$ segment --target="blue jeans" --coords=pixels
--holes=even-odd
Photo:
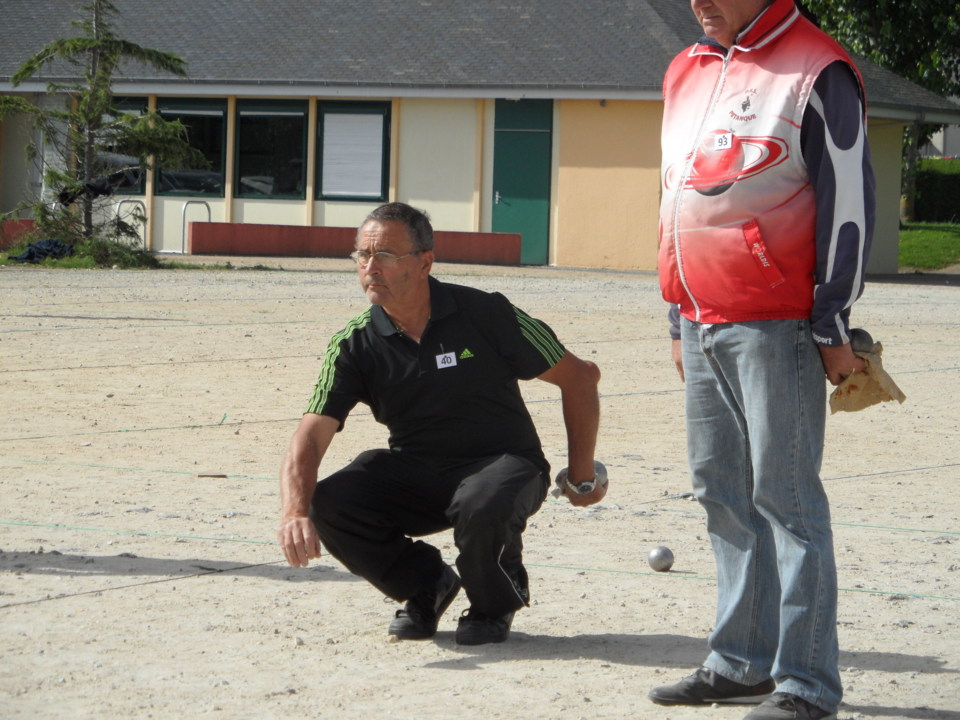
[[[686,390],[688,456],[695,495],[704,508],[717,566],[718,590],[716,625],[709,639],[710,654],[704,665],[729,679],[751,685],[773,677],[780,692],[792,693],[828,711],[835,711],[841,699],[836,622],[837,584],[828,499],[819,476],[824,441],[826,386],[822,362],[806,320],[776,320],[706,325],[682,319],[681,332]]]

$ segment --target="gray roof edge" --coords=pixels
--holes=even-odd
[[[928,124],[938,124],[949,125],[960,124],[960,104],[955,111],[943,108],[906,107],[899,104],[894,104],[874,102],[868,104],[868,118],[900,120],[911,123],[915,121]]]
[[[367,83],[357,82],[261,81],[231,82],[180,79],[168,81],[140,81],[126,80],[113,82],[114,95],[238,96],[249,97],[313,97],[412,98],[416,97],[461,99],[466,98],[492,99],[499,98],[642,100],[661,101],[662,93],[660,87],[626,87],[615,85],[564,84],[560,83],[474,84]],[[26,82],[14,88],[8,81],[0,78],[0,93],[47,93],[47,82],[60,82],[66,84],[71,80],[47,79],[42,82]]]
[[[404,98],[497,99],[561,99],[661,101],[662,95],[660,87],[632,88],[613,85],[605,86],[588,86],[584,84],[455,84],[385,83],[282,81],[227,82],[207,80],[153,80],[141,81],[126,79],[113,83],[114,92],[118,95],[156,95],[206,97],[212,96],[263,97],[324,97],[374,99]],[[935,96],[942,102],[936,107],[877,101],[868,102],[869,118],[936,124],[960,124],[960,104]],[[13,87],[7,79],[0,79],[0,93],[47,93],[47,82],[71,83],[72,79],[48,78],[42,82],[32,81]]]

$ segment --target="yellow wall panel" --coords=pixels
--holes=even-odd
[[[172,196],[158,196],[153,201],[153,251],[160,252],[180,253],[182,248],[186,245],[184,227],[189,229],[189,222],[199,221],[225,222],[225,201],[221,198],[207,198]]]
[[[232,222],[257,224],[294,225],[304,225],[305,213],[304,206],[306,201],[300,200],[237,199],[233,199],[233,215]]]
[[[478,115],[475,99],[407,99],[399,101],[400,131],[397,171],[397,199],[427,211],[436,230],[475,231],[475,218]]]
[[[898,123],[868,123],[868,137],[875,176],[877,180],[876,195],[877,206],[874,236],[867,268],[868,272],[878,274],[896,274],[899,269],[899,221],[900,215],[901,161],[903,126]]]
[[[315,212],[314,225],[329,227],[345,227],[358,228],[368,214],[382,203],[378,202],[332,201],[317,201],[314,206]]]
[[[629,101],[574,101],[561,101],[557,139],[559,143],[554,234],[556,264],[560,266],[640,270],[656,270],[659,193],[661,104],[657,102]]]

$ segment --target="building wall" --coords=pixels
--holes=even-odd
[[[659,132],[662,116],[662,104],[657,102],[621,101],[561,101],[556,139],[559,144],[554,231],[555,243],[555,264],[563,266],[638,270],[655,270],[657,257],[660,155]]]
[[[288,225],[304,225],[306,220],[306,202],[301,200],[233,199],[232,221],[244,223]]]
[[[313,224],[318,226],[339,227],[358,227],[365,217],[380,204],[379,202],[339,201],[316,201],[316,210]]]
[[[48,153],[41,140],[39,134],[34,131],[30,117],[15,115],[9,115],[0,122],[0,214],[10,213],[20,202],[34,203],[38,200],[43,189],[42,174],[42,163],[40,159],[28,163],[25,152],[26,147],[31,140],[36,140],[41,157],[47,158]],[[41,102],[48,106],[53,104],[47,97],[28,94],[13,94],[35,103]]]
[[[202,221],[225,222],[227,205],[223,198],[206,197],[202,198],[175,196],[159,196],[152,199],[152,218],[147,218],[152,224],[152,248],[153,252],[180,253],[186,245],[185,225],[193,221]],[[207,206],[210,210],[208,215]]]
[[[477,231],[475,205],[478,167],[477,146],[482,119],[474,99],[401,99],[394,106],[399,115],[399,136],[392,141],[397,143],[396,199],[428,211],[435,228],[456,231]]]
[[[867,272],[871,274],[897,274],[899,267],[898,263],[900,208],[901,168],[903,125],[875,122],[868,125],[868,137],[875,176],[877,181],[876,193],[877,207],[875,231]]]
[[[24,150],[31,137],[31,130],[26,117],[10,116],[0,123],[0,213],[6,213],[12,210],[22,201],[31,201],[27,178],[29,174]]]
[[[941,154],[946,157],[960,157],[960,125],[950,125],[944,127],[939,134],[941,139]]]
[[[558,100],[555,108],[550,262],[559,266],[653,271],[656,267],[659,182],[661,104],[657,102]],[[394,99],[390,184],[390,197],[428,210],[438,230],[486,231],[490,230],[494,102],[469,99]],[[210,208],[209,220],[219,222],[356,227],[377,202],[202,198]],[[868,132],[878,183],[878,214],[874,247],[868,271],[873,274],[896,273],[898,251],[901,124],[874,121]],[[180,252],[184,245],[184,203],[187,222],[209,219],[201,198],[123,196],[144,201],[150,222],[149,247],[159,252]],[[30,174],[21,154],[29,132],[25,119],[8,118],[0,128],[0,211],[10,211],[30,187]],[[106,211],[115,213],[122,196],[115,196]]]
[[[944,125],[939,132],[934,134],[930,141],[921,151],[924,156],[931,157],[960,157],[960,124]],[[960,97],[950,97],[952,101],[960,103]]]
[[[401,200],[428,211],[437,229],[460,231],[477,230],[477,188],[479,127],[483,120],[475,100],[404,99],[394,102],[394,150],[391,171],[391,199]],[[288,225],[308,225],[308,203],[312,203],[312,225],[336,227],[356,227],[378,202],[341,201],[233,199],[230,203],[218,198],[203,198],[209,204],[212,221]],[[153,250],[178,253],[182,245],[183,209],[185,201],[197,201],[202,198],[157,197],[154,202]],[[187,207],[187,222],[207,219],[206,207],[196,202]],[[227,157],[233,157],[233,149],[227,147]]]

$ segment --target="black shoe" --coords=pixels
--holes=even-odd
[[[440,617],[453,601],[461,587],[460,578],[452,568],[445,564],[441,575],[433,587],[418,593],[410,598],[402,609],[396,611],[396,615],[389,625],[388,633],[400,639],[413,640],[429,639],[435,635]]]
[[[837,718],[835,714],[826,711],[798,696],[786,693],[779,692],[774,694],[746,716],[743,720],[830,720]]]
[[[514,611],[498,617],[487,616],[471,608],[464,612],[458,622],[455,639],[458,644],[469,645],[477,645],[491,643],[501,643],[507,639],[514,616]]]
[[[776,687],[772,678],[753,686],[744,685],[728,679],[702,666],[693,674],[675,684],[656,687],[648,693],[648,698],[655,703],[663,705],[703,705],[717,703],[758,703],[769,697]]]

